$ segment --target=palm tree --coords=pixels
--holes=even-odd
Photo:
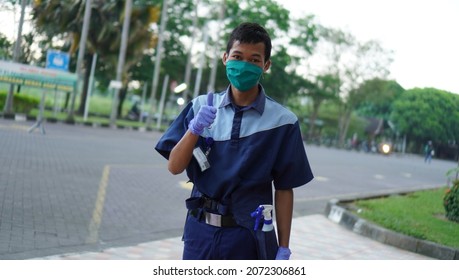
[[[105,75],[107,79],[114,78],[121,40],[122,23],[124,18],[124,1],[111,1],[93,0],[90,23],[87,41],[87,53],[84,58],[86,70],[84,77],[83,91],[81,95],[78,113],[83,115],[85,101],[87,96],[89,76],[88,68],[95,53],[99,56],[98,62],[101,75]],[[71,45],[69,53],[73,56],[78,47],[81,34],[85,5],[85,0],[68,1],[46,0],[37,0],[33,5],[32,16],[36,29],[50,38],[56,38],[67,39]],[[129,40],[125,63],[123,70],[123,89],[120,99],[124,100],[126,90],[129,79],[129,72],[132,66],[141,60],[144,50],[152,47],[155,35],[150,28],[150,24],[157,21],[159,16],[159,7],[151,2],[159,1],[137,1],[141,5],[134,6],[132,10],[129,34]],[[119,112],[123,102],[119,102]]]

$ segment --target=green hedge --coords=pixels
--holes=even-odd
[[[22,94],[16,94],[14,95],[13,104],[13,109],[14,113],[18,113],[27,114],[33,109],[39,106],[40,100],[40,99]],[[3,111],[4,105],[6,101],[7,96],[7,92],[0,92],[0,111]]]
[[[459,180],[454,180],[453,185],[450,189],[447,189],[447,191],[444,197],[444,206],[446,213],[446,217],[450,220],[455,222],[459,222]]]

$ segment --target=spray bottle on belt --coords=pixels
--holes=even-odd
[[[272,222],[272,214],[273,206],[271,205],[266,204],[264,205],[260,205],[255,211],[251,213],[251,217],[256,219],[255,222],[254,231],[258,230],[260,221],[263,219],[263,224],[262,231],[264,232],[268,232],[273,230],[274,228]]]

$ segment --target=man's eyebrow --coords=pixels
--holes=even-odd
[[[261,54],[255,53],[256,54],[252,54],[251,57],[260,57],[261,59],[262,55]],[[235,50],[231,53],[234,54],[243,54],[243,52],[236,50]]]

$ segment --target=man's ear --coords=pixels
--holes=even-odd
[[[227,58],[228,56],[226,52],[225,51],[222,56],[222,62],[225,67],[226,65]]]
[[[263,69],[265,73],[266,72],[269,70],[269,69],[271,65],[271,60],[268,60],[265,64]]]

